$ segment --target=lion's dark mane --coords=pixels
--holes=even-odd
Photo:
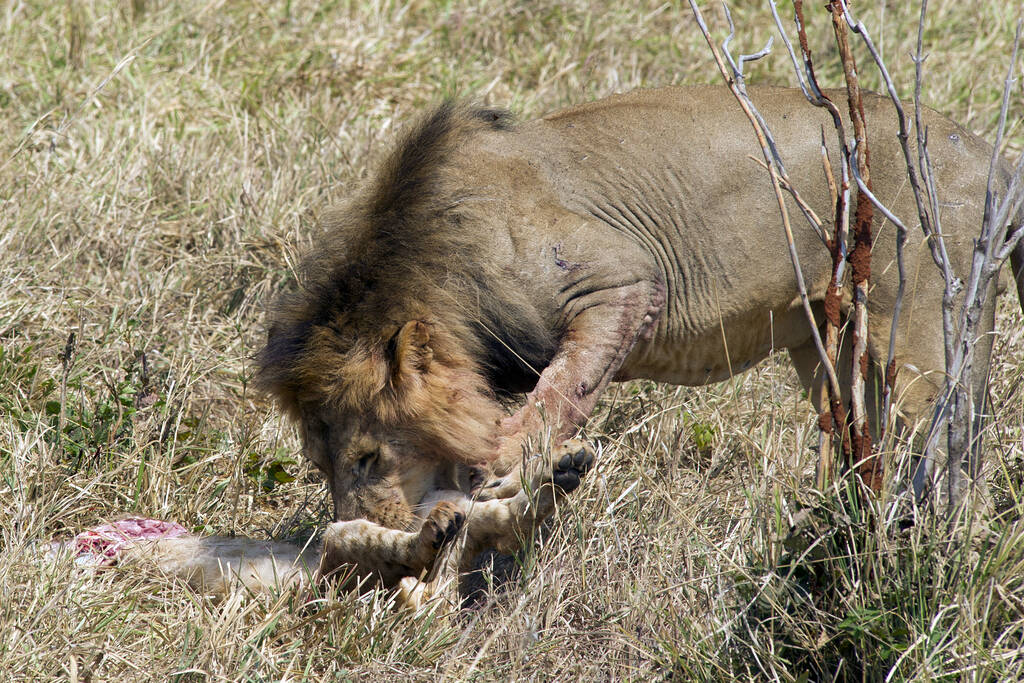
[[[468,187],[450,181],[445,169],[455,149],[481,131],[514,131],[514,121],[507,111],[445,102],[407,131],[360,198],[328,216],[316,248],[303,262],[296,289],[280,298],[269,314],[267,344],[258,356],[258,383],[276,397],[288,413],[294,411],[308,390],[294,368],[313,352],[307,343],[314,328],[330,329],[340,354],[360,340],[377,340],[384,345],[408,319],[423,319],[438,324],[473,362],[497,395],[529,390],[537,379],[534,369],[546,366],[556,346],[550,330],[509,282],[500,266],[479,260],[479,246],[489,226],[478,225],[490,217],[481,213],[480,202],[463,202],[468,197],[478,198],[481,186]]]

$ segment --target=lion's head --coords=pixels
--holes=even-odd
[[[531,317],[531,307],[517,302],[515,292],[501,291],[501,270],[479,258],[479,238],[503,215],[488,202],[465,201],[445,178],[445,169],[463,137],[487,130],[499,134],[507,125],[507,116],[501,112],[444,105],[410,130],[361,198],[324,216],[322,239],[303,265],[297,290],[282,297],[269,314],[267,343],[259,357],[258,382],[299,426],[305,453],[329,478],[338,520],[364,516],[397,527],[417,500],[417,480],[431,481],[454,465],[476,466],[493,457],[498,424],[506,412],[493,387],[516,385],[496,378],[538,363],[555,348],[546,327]],[[540,340],[512,350],[496,339]]]
[[[399,325],[383,321],[377,334],[352,336],[340,333],[339,327],[330,323],[311,326],[302,340],[291,338],[279,328],[271,328],[260,380],[284,410],[299,426],[305,455],[329,478],[337,520],[363,517],[399,529],[411,522],[412,508],[423,496],[422,487],[459,486],[452,478],[456,466],[479,467],[494,450],[496,430],[504,411],[470,358],[460,352],[439,325],[423,320],[411,320]],[[287,365],[271,365],[267,361],[281,345],[300,345]],[[443,476],[451,481],[434,481]]]

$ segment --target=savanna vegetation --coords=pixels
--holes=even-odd
[[[1002,299],[990,395],[996,417],[985,440],[992,513],[951,534],[940,518],[899,525],[891,480],[882,498],[866,505],[844,488],[813,491],[816,423],[784,356],[716,386],[694,389],[631,382],[611,389],[585,435],[601,445],[598,465],[551,526],[545,541],[524,555],[518,577],[483,608],[460,614],[394,612],[386,595],[237,594],[215,603],[166,578],[114,569],[100,573],[44,559],[46,542],[131,513],[176,520],[196,532],[306,540],[330,518],[325,485],[299,454],[297,435],[249,385],[265,307],[290,279],[299,254],[313,246],[318,213],[349,195],[384,153],[400,124],[447,95],[510,106],[522,117],[634,87],[719,81],[717,69],[685,3],[476,0],[237,1],[71,0],[4,3],[0,15],[0,678],[20,680],[666,680],[1017,680],[1024,677],[1024,388],[1024,323],[1012,293]],[[923,101],[991,139],[1019,7],[1013,2],[934,0],[929,9]],[[912,94],[918,4],[862,1],[854,9],[871,28],[904,97]],[[821,85],[843,83],[828,16],[818,5],[805,8]],[[767,6],[735,1],[736,43],[754,53],[774,29]],[[749,83],[793,84],[789,59],[780,50],[747,68]],[[1019,82],[1012,95],[1007,157],[1024,149],[1024,97]],[[704,14],[723,37],[724,15],[709,3]],[[877,89],[881,81],[864,65],[864,86]]]

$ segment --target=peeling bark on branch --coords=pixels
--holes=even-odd
[[[823,160],[826,178],[832,195],[834,208],[834,233],[827,244],[832,262],[832,272],[825,296],[825,343],[827,356],[832,367],[837,367],[839,355],[839,338],[842,325],[841,296],[846,264],[849,231],[850,165],[851,153],[846,142],[845,128],[838,108],[822,91],[817,81],[806,34],[802,0],[794,0],[794,14],[807,82],[804,92],[809,102],[816,106],[825,108],[831,115],[841,150],[842,182],[837,186],[826,151]],[[850,428],[850,412],[843,407],[840,392],[830,390],[829,403],[832,430],[827,431],[837,443],[837,450],[842,453],[844,463],[848,466],[855,462],[853,441]],[[790,44],[773,5],[773,11],[778,29],[788,44]],[[832,463],[819,462],[818,470],[831,472]],[[829,482],[819,474],[819,487]],[[800,70],[793,54],[794,69],[800,76]],[[822,145],[825,150],[824,133]]]
[[[851,407],[850,432],[852,456],[851,464],[874,492],[881,491],[882,469],[878,458],[872,454],[872,442],[865,404],[866,379],[869,365],[867,352],[868,324],[867,304],[871,266],[873,205],[863,193],[858,193],[855,212],[853,235],[854,245],[849,256],[853,289],[853,352],[851,372]],[[832,0],[828,6],[845,79],[849,112],[854,134],[854,158],[849,161],[856,167],[867,188],[871,190],[870,159],[863,105],[855,58],[852,51],[844,15],[843,3],[839,0]]]

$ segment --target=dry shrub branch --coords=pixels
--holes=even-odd
[[[908,144],[908,122],[894,82],[864,23],[853,18],[847,2],[838,0],[827,5],[845,84],[852,138],[848,137],[839,110],[818,85],[806,32],[802,0],[794,0],[793,7],[802,60],[797,59],[774,2],[769,4],[804,94],[812,105],[824,108],[831,114],[842,155],[838,187],[832,174],[823,142],[824,173],[836,205],[834,234],[826,235],[822,222],[806,206],[788,178],[772,134],[745,87],[743,64],[763,58],[771,51],[771,38],[760,52],[734,59],[727,48],[736,31],[728,5],[723,6],[731,30],[718,50],[695,1],[689,4],[721,73],[754,128],[776,194],[800,296],[828,382],[830,409],[819,415],[820,449],[817,480],[820,488],[830,483],[834,448],[844,455],[844,466],[856,472],[870,489],[878,493],[882,485],[882,460],[873,450],[865,402],[869,366],[867,340],[873,220],[876,209],[897,228],[896,259],[899,277],[882,386],[882,413],[878,423],[881,436],[893,422],[893,393],[896,377],[896,339],[906,285],[903,251],[908,234],[904,222],[878,200],[871,185],[870,160],[859,74],[848,30],[862,38],[897,113],[899,139],[905,156],[907,179],[917,204],[919,223],[945,283],[942,314],[947,373],[929,430],[922,463],[914,477],[919,498],[931,491],[940,434],[946,435],[948,501],[955,510],[965,491],[962,464],[966,462],[971,481],[981,478],[981,441],[986,409],[973,401],[988,377],[988,357],[976,363],[974,348],[978,330],[996,275],[1020,243],[1022,228],[1005,228],[1019,214],[1024,198],[1020,159],[1016,164],[1004,198],[994,191],[1020,39],[1021,21],[1017,28],[1004,87],[985,203],[985,216],[976,245],[966,287],[955,272],[945,248],[939,218],[940,204],[928,151],[927,127],[922,124],[920,93],[924,77],[922,49],[928,2],[922,2],[919,18],[914,88],[917,153],[916,166]],[[808,301],[782,191],[790,193],[832,256],[833,274],[826,293],[823,340]],[[840,405],[837,362],[841,325],[839,305],[848,262],[852,293],[852,352],[850,404],[847,410]],[[858,187],[850,247],[849,206],[851,178]]]

